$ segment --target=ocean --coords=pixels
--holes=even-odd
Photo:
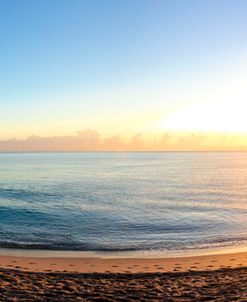
[[[215,249],[242,247],[247,246],[247,153],[167,152],[154,153],[150,152],[119,153],[109,152],[95,153],[0,153],[0,248],[91,252],[95,254],[125,254],[161,255],[172,253],[197,252]]]

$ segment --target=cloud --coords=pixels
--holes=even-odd
[[[144,138],[142,133],[137,133],[139,134],[135,134],[132,138],[129,144],[129,147],[132,151],[132,149],[137,150],[142,150],[144,149],[145,151],[145,143]]]
[[[164,133],[158,134],[151,139],[146,138],[143,133],[134,134],[127,142],[120,135],[116,135],[108,137],[103,137],[98,131],[90,129],[86,129],[78,132],[76,135],[66,136],[61,136],[43,137],[33,135],[25,139],[16,139],[0,140],[0,152],[4,152],[47,151],[218,151],[222,150],[229,151],[233,151],[238,150],[243,151],[247,150],[247,136],[221,135],[223,134],[214,135],[194,134],[192,133],[181,135],[174,133]]]
[[[126,146],[126,144],[125,144],[120,136],[121,135],[117,135],[107,138],[104,139],[103,142],[102,146],[103,150],[113,150],[111,151],[125,150]]]

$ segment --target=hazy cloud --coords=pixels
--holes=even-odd
[[[192,134],[181,135],[169,133],[162,133],[156,136],[151,140],[145,137],[145,135],[141,133],[134,134],[128,141],[124,141],[120,135],[116,135],[109,137],[103,137],[98,131],[90,129],[86,129],[78,132],[76,135],[66,136],[41,137],[33,135],[25,139],[18,139],[0,140],[0,152],[15,151],[191,151],[224,150],[228,151],[235,150],[247,150],[247,136],[243,137],[238,137],[227,135],[216,135],[212,136],[208,135]]]

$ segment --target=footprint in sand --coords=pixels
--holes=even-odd
[[[28,263],[31,265],[35,265],[37,263],[32,262]]]
[[[235,261],[237,259],[230,259],[230,261]]]
[[[70,264],[68,265],[71,267],[75,266],[76,265]]]

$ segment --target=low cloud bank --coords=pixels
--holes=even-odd
[[[66,136],[57,136],[49,137],[31,136],[25,139],[16,139],[0,140],[0,152],[46,151],[222,151],[237,151],[235,150],[243,151],[247,150],[247,137],[239,137],[227,135],[206,135],[192,134],[180,135],[168,133],[164,133],[156,136],[151,139],[146,137],[141,133],[133,135],[127,142],[122,139],[120,135],[116,135],[109,137],[103,137],[98,131],[87,129],[77,133],[76,135]]]

